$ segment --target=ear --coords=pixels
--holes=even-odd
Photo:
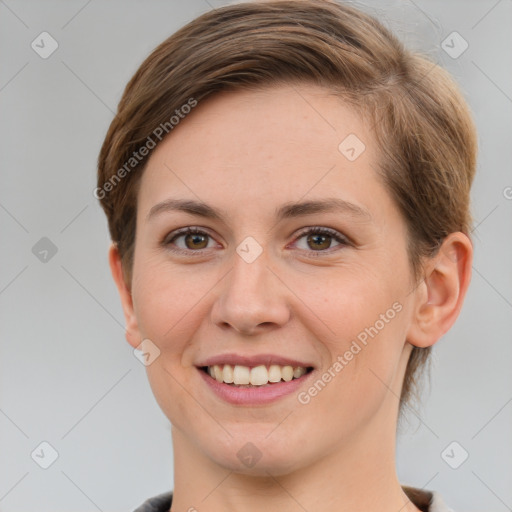
[[[117,246],[112,242],[109,252],[109,263],[112,275],[118,290],[120,296],[126,324],[126,339],[130,345],[135,348],[141,344],[141,338],[135,313],[134,314],[133,302],[130,288],[130,284],[127,284],[124,277],[121,258]]]
[[[413,315],[411,325],[407,334],[407,341],[413,345],[424,348],[433,345],[451,328],[459,314],[471,279],[473,248],[469,237],[461,232],[455,232],[447,236],[437,254],[426,265],[426,277],[415,290],[415,299]]]

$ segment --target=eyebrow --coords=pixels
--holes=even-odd
[[[284,204],[276,210],[275,214],[277,221],[319,213],[339,212],[347,214],[355,218],[369,222],[373,221],[369,210],[340,198],[326,198],[321,200],[313,200],[301,202],[289,202]],[[229,216],[225,211],[213,207],[205,203],[193,200],[176,199],[170,198],[155,205],[151,208],[146,218],[146,222],[161,213],[179,211],[210,219],[218,220],[225,223]]]

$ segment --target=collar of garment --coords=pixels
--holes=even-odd
[[[403,491],[415,506],[423,512],[454,512],[452,509],[448,508],[439,494],[433,491],[425,490],[406,485],[402,485]],[[168,491],[148,499],[133,512],[169,512],[172,502],[172,491]]]

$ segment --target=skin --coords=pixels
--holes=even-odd
[[[127,326],[126,340],[135,348],[148,337],[162,353],[146,370],[156,400],[172,424],[175,471],[173,511],[261,511],[418,511],[401,490],[395,467],[395,441],[400,391],[411,346],[432,346],[449,329],[458,316],[471,278],[472,242],[462,233],[450,233],[437,256],[425,262],[425,280],[414,282],[408,260],[406,224],[377,173],[379,153],[372,133],[361,117],[328,90],[315,86],[281,85],[259,90],[220,93],[200,103],[152,153],[140,184],[132,282],[125,282],[118,252],[113,244],[109,256],[112,273],[120,294]],[[398,301],[402,308],[307,405],[299,403],[296,392],[266,406],[233,406],[217,398],[204,383],[195,365],[209,357],[230,352],[248,354],[275,353],[312,363],[318,379],[367,327],[372,325]],[[277,221],[273,212],[285,202],[339,197],[369,211],[369,218],[354,217],[346,212],[318,213]],[[152,206],[171,197],[201,201],[225,211],[225,221],[205,218],[183,212],[167,211],[146,219]],[[182,255],[170,251],[172,231],[189,226],[198,226],[210,236],[199,240],[199,250],[186,235],[174,240],[174,247],[183,249]],[[337,148],[351,132],[364,142],[366,150],[352,163]],[[316,226],[332,228],[350,240],[346,245],[329,236],[324,240],[310,239],[299,231]],[[235,250],[248,235],[256,239],[264,252],[249,264]],[[248,441],[257,447],[262,457],[252,468],[244,465],[236,454]]]

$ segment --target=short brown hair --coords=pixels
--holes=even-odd
[[[199,101],[221,90],[247,89],[281,84],[311,83],[330,89],[370,119],[381,152],[380,173],[391,195],[399,207],[408,228],[408,249],[412,273],[416,279],[422,279],[421,259],[435,254],[444,238],[451,232],[461,231],[469,236],[472,220],[469,207],[471,186],[476,167],[476,133],[469,110],[460,91],[447,72],[425,57],[407,50],[393,34],[374,18],[354,8],[326,0],[280,0],[241,3],[212,10],[193,20],[159,45],[145,60],[127,85],[98,157],[98,186],[96,194],[107,216],[111,238],[118,246],[127,283],[131,283],[135,237],[138,184],[149,156],[139,158],[131,170],[126,164],[160,126],[169,126],[169,117],[184,105]],[[411,395],[421,368],[427,360],[431,348],[414,347],[408,362],[402,389],[401,404],[405,403]]]

